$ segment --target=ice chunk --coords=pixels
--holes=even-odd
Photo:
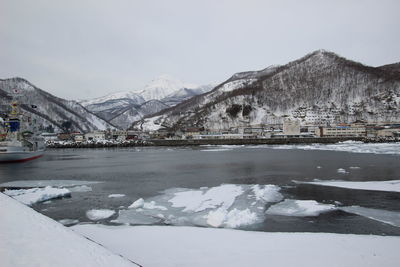
[[[82,186],[77,186],[69,188],[70,191],[73,192],[91,192],[92,190],[92,188],[86,185],[80,185]]]
[[[397,212],[384,210],[368,208],[357,206],[351,206],[347,207],[343,207],[339,208],[339,209],[344,211],[350,213],[356,214],[362,216],[378,221],[398,227],[400,227],[400,212]]]
[[[62,219],[58,221],[60,223],[66,226],[69,226],[74,225],[80,222],[78,221],[80,220],[72,219]]]
[[[348,173],[345,169],[341,168],[339,168],[338,170],[337,168],[337,173],[345,174]]]
[[[300,217],[311,216],[317,216],[322,213],[332,211],[336,209],[335,205],[329,204],[321,204],[314,200],[298,200],[286,199],[285,201],[281,202],[270,207],[265,213],[271,215],[294,216]]]
[[[115,222],[121,223],[138,224],[147,224],[162,223],[176,225],[190,225],[219,227],[236,228],[260,222],[266,217],[264,213],[266,204],[280,201],[284,197],[279,193],[280,187],[273,185],[246,185],[225,184],[218,186],[209,188],[203,187],[196,189],[174,188],[166,190],[160,195],[146,200],[140,199],[134,202],[128,210],[120,210],[119,215]]]
[[[7,195],[12,197],[22,203],[28,205],[32,205],[39,202],[43,202],[51,199],[65,197],[71,194],[70,190],[63,188],[56,188],[48,186],[44,188],[21,189],[17,190],[6,190],[3,192]]]
[[[366,190],[382,191],[395,192],[400,192],[400,180],[377,181],[365,181],[361,182],[357,181],[352,181],[330,180],[315,180],[311,182],[307,182],[299,181],[294,180],[295,183],[300,184],[309,184],[323,186],[327,186],[345,188],[351,189]]]
[[[115,211],[114,210],[104,209],[93,209],[86,212],[86,216],[91,220],[97,220],[106,219],[114,215],[115,213]]]
[[[127,195],[123,194],[111,194],[107,196],[110,198],[119,198],[124,197]]]
[[[131,209],[135,209],[142,208],[144,205],[144,200],[143,198],[139,198],[139,199],[132,203],[128,208]]]
[[[218,206],[223,206],[225,209],[231,206],[235,200],[235,198],[243,193],[241,186],[229,184],[211,188],[205,192],[201,191],[191,191],[181,192],[175,193],[175,197],[172,198],[168,201],[171,202],[173,207],[183,207],[185,212],[190,211],[198,212],[210,208],[215,208]]]

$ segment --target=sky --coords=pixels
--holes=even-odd
[[[0,0],[0,78],[23,77],[38,87],[60,97],[68,99],[89,99],[117,91],[140,90],[155,77],[166,74],[188,83],[203,84],[222,82],[237,72],[262,69],[271,65],[282,65],[319,49],[329,50],[348,58],[373,67],[400,61],[400,1],[396,0],[305,0],[301,1],[291,0],[198,0],[70,0],[66,1],[42,0]]]

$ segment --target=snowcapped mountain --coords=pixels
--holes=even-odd
[[[18,99],[21,104],[21,108],[26,112],[29,113],[33,120],[36,120],[39,128],[44,129],[50,126],[56,129],[62,131],[65,125],[70,125],[70,130],[84,132],[92,131],[98,129],[103,130],[107,128],[114,128],[114,126],[89,111],[76,101],[65,100],[54,96],[38,88],[26,80],[21,78],[13,78],[9,79],[0,79],[0,103],[3,110],[6,110],[12,97],[10,96],[14,90],[19,90]],[[37,106],[32,109],[32,105]]]
[[[85,100],[79,101],[83,106],[100,117],[123,129],[128,128],[134,121],[141,120],[144,116],[148,116],[175,105],[196,95],[205,93],[213,88],[213,85],[200,86],[184,83],[167,75],[163,75],[151,81],[142,91],[127,91],[114,93],[101,97],[89,100]]]
[[[161,125],[175,129],[194,126],[203,127],[210,130],[227,130],[233,127],[261,126],[267,124],[282,123],[285,118],[295,118],[300,120],[302,124],[324,124],[346,122],[352,122],[359,119],[371,122],[400,122],[400,80],[399,63],[387,65],[380,67],[371,67],[346,59],[328,51],[318,50],[300,59],[281,66],[272,66],[260,71],[254,71],[238,73],[206,94],[196,96],[169,109],[160,112],[149,118],[135,124],[134,127],[144,129],[158,129]]]
[[[146,101],[151,100],[160,100],[177,91],[184,88],[189,89],[193,89],[198,87],[197,85],[185,83],[179,80],[175,79],[170,76],[166,75],[161,75],[146,85],[144,89],[137,93],[142,96]]]

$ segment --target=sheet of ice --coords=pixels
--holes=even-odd
[[[44,188],[18,189],[20,190],[5,190],[4,193],[5,194],[12,197],[22,203],[28,205],[32,205],[39,202],[43,202],[52,199],[65,197],[71,194],[70,190],[63,188],[56,188],[48,186]]]
[[[398,227],[400,227],[400,212],[390,211],[385,210],[368,208],[356,206],[351,206],[349,207],[340,207],[339,209],[344,211],[350,213],[356,214],[362,216],[378,221]]]
[[[80,222],[78,221],[80,220],[74,219],[62,219],[58,221],[60,223],[66,226],[74,225]]]
[[[120,210],[118,218],[112,222],[135,224],[157,224],[188,225],[237,228],[256,223],[262,222],[265,217],[264,211],[267,204],[277,202],[282,200],[282,196],[279,192],[280,188],[274,185],[246,185],[224,184],[219,186],[209,188],[205,187],[197,189],[174,188],[165,191],[160,195],[146,200],[140,199],[136,201],[130,206],[128,210]]]
[[[381,191],[396,192],[400,192],[400,180],[378,181],[364,181],[360,182],[354,181],[329,180],[317,180],[317,179],[311,182],[297,181],[292,181],[298,184],[310,184],[324,186],[338,187],[343,188],[363,190]]]
[[[137,200],[131,204],[128,208],[130,208],[134,209],[141,208],[144,206],[144,200],[145,199],[141,198]]]
[[[92,190],[93,189],[89,186],[85,185],[80,185],[82,186],[77,186],[71,187],[68,189],[72,192],[91,192]]]
[[[318,216],[322,213],[332,211],[337,209],[335,205],[329,204],[321,204],[314,200],[299,200],[287,199],[282,202],[272,205],[265,213],[271,215],[294,216],[300,217],[311,216]]]
[[[400,254],[398,250],[400,243],[400,237],[364,235],[350,235],[323,233],[272,233],[196,227],[146,226],[113,226],[91,225],[76,225],[71,228],[75,231],[80,233],[112,250],[145,266],[161,266],[165,267],[174,266],[228,266],[232,267],[243,266],[251,266],[255,267],[264,266],[317,266],[334,267],[374,266],[397,267],[400,261]]]
[[[347,174],[348,173],[345,169],[341,168],[339,168],[338,170],[337,168],[337,173],[343,174]]]
[[[0,187],[15,188],[22,188],[43,187],[50,186],[55,187],[71,187],[84,185],[100,183],[102,182],[94,181],[90,181],[70,180],[20,180],[16,181],[8,182],[0,184]]]
[[[110,198],[119,198],[124,197],[127,195],[123,194],[111,194],[107,196]]]
[[[292,149],[313,150],[317,150],[338,151],[356,153],[368,153],[379,154],[400,155],[400,142],[392,143],[365,143],[354,141],[347,141],[345,142],[341,142],[334,144],[322,144],[300,145],[283,145],[269,146],[270,148],[277,149]]]
[[[93,209],[86,212],[86,216],[91,220],[95,220],[93,221],[99,220],[106,219],[114,215],[115,213],[115,211],[114,210],[104,209]]]
[[[102,246],[95,243],[69,229],[49,218],[36,212],[32,209],[0,193],[0,209],[1,213],[0,220],[0,249],[1,261],[0,265],[5,267],[24,266],[60,267],[83,266],[102,266],[106,267],[113,266],[134,266],[133,263],[111,252]]]

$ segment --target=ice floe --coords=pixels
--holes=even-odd
[[[71,194],[70,190],[63,188],[56,188],[47,186],[44,188],[18,189],[19,190],[4,190],[4,194],[8,195],[22,203],[28,205],[32,205],[39,202],[43,202],[52,199],[56,198],[60,198],[68,196]]]
[[[93,189],[89,186],[85,185],[80,185],[82,186],[77,186],[71,187],[68,189],[72,192],[91,192],[92,190]]]
[[[0,184],[0,187],[13,188],[23,188],[44,187],[49,186],[56,187],[72,187],[85,185],[92,184],[100,183],[102,182],[94,181],[90,181],[70,180],[20,180],[16,181],[8,182]]]
[[[127,196],[124,194],[111,194],[107,196],[109,197],[107,198],[119,198]]]
[[[331,180],[317,180],[317,179],[311,182],[298,181],[294,180],[295,183],[300,184],[309,184],[323,186],[337,187],[351,189],[381,191],[396,192],[400,192],[400,180],[377,181],[353,181]]]
[[[317,150],[336,151],[358,153],[368,153],[379,154],[400,155],[400,142],[392,143],[365,143],[357,141],[348,141],[344,142],[340,142],[335,144],[321,144],[299,145],[274,145],[268,147],[275,149],[290,149],[313,150]]]
[[[224,184],[219,186],[208,188],[193,189],[177,188],[166,190],[160,195],[146,200],[141,198],[132,203],[127,210],[120,210],[118,218],[112,222],[120,223],[141,224],[150,224],[159,223],[177,225],[187,225],[206,226],[235,228],[264,221],[264,212],[266,204],[281,201],[283,197],[279,192],[280,188],[274,185],[246,185]]]
[[[69,226],[74,225],[80,222],[78,221],[80,220],[74,219],[60,219],[62,220],[58,220],[58,222],[66,226]]]
[[[350,213],[356,214],[374,220],[389,224],[393,226],[400,227],[400,212],[392,211],[377,209],[368,208],[357,206],[350,206],[348,207],[340,207],[339,209],[344,211]]]
[[[93,209],[86,212],[86,216],[91,220],[95,220],[93,221],[99,220],[106,219],[114,215],[115,213],[115,211],[114,210],[104,209]]]
[[[329,204],[321,204],[314,200],[299,200],[287,199],[282,202],[272,205],[266,212],[266,214],[271,215],[294,216],[300,217],[311,216],[318,216],[322,213],[329,212],[337,209],[335,205]]]
[[[348,173],[345,169],[341,168],[339,168],[338,170],[337,168],[337,173],[343,174],[347,174]]]

